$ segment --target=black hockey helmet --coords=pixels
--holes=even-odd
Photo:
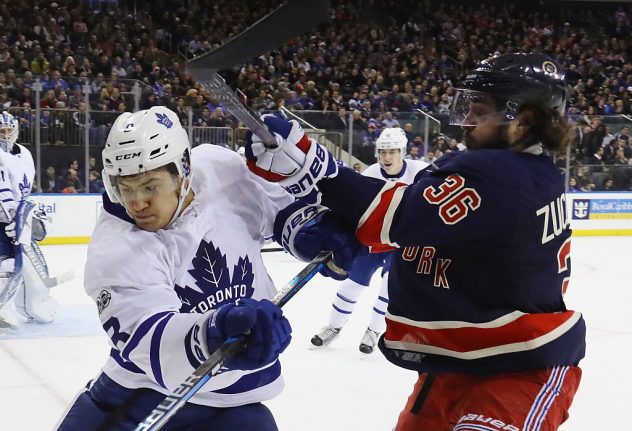
[[[489,58],[481,62],[468,74],[460,87],[458,88],[451,107],[450,123],[458,125],[476,125],[475,120],[468,119],[470,112],[470,102],[485,97],[492,97],[498,110],[495,114],[497,124],[505,124],[514,118],[517,107],[525,101],[536,101],[556,110],[563,114],[565,110],[567,99],[567,90],[563,72],[555,60],[543,54],[512,53]]]

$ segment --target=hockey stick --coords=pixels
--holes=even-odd
[[[45,286],[51,288],[69,281],[75,278],[74,271],[71,270],[50,278],[47,266],[46,266],[44,257],[36,243],[30,244],[19,243],[16,238],[14,242],[17,250],[18,249],[27,257]],[[11,215],[2,201],[0,201],[0,209],[8,220],[12,219]],[[17,218],[17,213],[14,219]]]
[[[186,65],[188,70],[196,79],[200,80],[216,71],[232,67],[238,64],[252,59],[272,49],[279,47],[290,39],[311,29],[326,19],[329,7],[329,0],[289,0],[216,49],[191,60]]]
[[[134,431],[156,431],[161,429],[177,411],[215,375],[224,364],[245,348],[247,341],[246,335],[229,339],[204,362],[177,388],[169,395],[136,427]],[[319,254],[302,270],[283,287],[270,301],[280,307],[287,303],[328,261],[332,259],[332,252],[324,251]]]
[[[223,45],[208,53],[187,62],[186,66],[191,75],[198,80],[201,86],[216,96],[226,109],[264,142],[268,147],[276,147],[276,140],[256,114],[250,112],[240,99],[217,72],[253,58],[281,45],[291,38],[301,34],[312,28],[320,22],[326,19],[329,6],[329,0],[313,0],[308,2],[297,0],[290,0],[255,23]]]

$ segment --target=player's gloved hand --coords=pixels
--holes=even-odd
[[[242,369],[246,370],[259,368],[277,359],[279,355],[289,345],[291,338],[291,328],[288,320],[284,317],[281,309],[268,300],[262,300],[258,301],[250,298],[242,298],[236,303],[221,305],[209,319],[206,334],[208,348],[211,353],[218,348],[229,338],[247,334],[247,342],[245,351],[239,354],[228,364],[230,368]]]
[[[357,253],[363,248],[356,239],[351,229],[345,227],[332,211],[323,206],[311,205],[304,206],[299,200],[280,211],[277,215],[274,226],[274,239],[295,257],[303,261],[310,261],[320,252],[326,250],[333,252],[333,265],[329,265],[320,271],[322,275],[341,280],[346,278]]]
[[[32,239],[37,241],[41,241],[45,238],[51,222],[51,218],[43,211],[35,208],[34,204],[29,203],[29,205],[25,205],[23,210],[19,213],[23,214],[21,222],[23,224],[20,237],[16,240],[16,224],[17,218],[13,216],[13,220],[5,227],[5,232],[8,237],[21,243],[26,244],[30,244]]]
[[[0,211],[0,223],[7,223],[5,227],[4,226],[5,233],[10,239],[15,240],[16,233],[15,231],[16,227],[15,220],[15,213],[17,212],[12,208],[7,210],[8,215],[4,211]]]
[[[316,183],[321,179],[334,177],[338,171],[338,166],[334,158],[326,148],[315,141],[308,138],[297,121],[284,119],[271,114],[265,114],[261,118],[276,139],[277,143],[277,148],[269,148],[254,134],[247,132],[246,137],[245,153],[249,169],[257,175],[271,182],[277,182],[293,195],[300,197],[307,195],[316,187]]]

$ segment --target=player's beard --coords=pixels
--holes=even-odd
[[[491,136],[476,138],[478,137],[473,136],[475,129],[467,129],[463,130],[463,142],[466,146],[468,150],[487,149],[498,149],[507,148],[508,142],[506,137],[507,125],[497,126],[495,133]]]

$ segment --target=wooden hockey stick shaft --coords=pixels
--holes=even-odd
[[[134,431],[159,431],[177,411],[215,375],[228,361],[245,348],[248,337],[242,336],[229,339],[203,363],[181,384],[169,395],[136,427]],[[280,307],[287,303],[302,287],[332,259],[332,252],[324,251],[319,254],[281,289],[271,300],[275,304]]]

